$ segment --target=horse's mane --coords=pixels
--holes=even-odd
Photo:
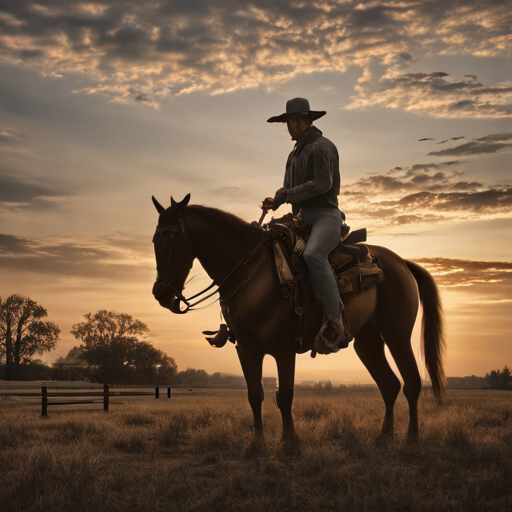
[[[220,209],[199,205],[191,205],[186,208],[192,211],[198,218],[213,220],[216,224],[234,234],[238,234],[244,237],[257,235],[261,238],[262,230],[257,226],[252,224],[233,214]]]

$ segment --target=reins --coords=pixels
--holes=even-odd
[[[224,285],[247,263],[268,243],[267,237],[263,236],[256,247],[244,256],[226,276],[218,282],[213,281],[208,287],[188,298],[185,297],[182,292],[178,290],[172,285],[168,281],[171,262],[171,249],[174,237],[178,233],[182,234],[187,244],[193,251],[193,247],[188,237],[185,232],[185,228],[182,220],[180,216],[178,226],[171,228],[167,228],[161,229],[157,227],[153,239],[155,243],[155,237],[168,234],[170,238],[170,246],[165,277],[165,281],[160,281],[164,286],[171,289],[180,301],[186,305],[185,310],[180,310],[178,314],[184,314],[191,310],[201,309],[209,306],[219,300],[222,302],[228,300],[241,290],[253,275],[256,269],[256,266],[248,277],[242,282],[230,296],[224,299],[219,297],[207,305],[200,308],[194,307],[218,293],[220,294],[220,288]],[[214,286],[218,286],[216,290],[193,303],[189,302],[199,297],[213,288]]]

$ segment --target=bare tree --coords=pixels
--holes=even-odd
[[[39,320],[47,316],[47,310],[28,297],[15,294],[4,299],[0,298],[0,356],[5,360],[6,368],[5,380],[18,380],[20,364],[29,362],[32,356],[36,353],[40,354],[55,349],[59,338],[60,330],[56,323]]]

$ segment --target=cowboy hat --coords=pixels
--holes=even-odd
[[[278,116],[272,117],[267,120],[267,122],[272,123],[278,122],[285,123],[291,117],[295,115],[307,115],[309,114],[311,121],[318,119],[327,113],[324,111],[311,111],[308,100],[303,98],[293,98],[295,99],[288,100],[286,104],[286,112]]]

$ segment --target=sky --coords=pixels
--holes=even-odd
[[[284,125],[266,123],[266,119],[284,112],[287,99],[307,97],[313,110],[325,110],[328,114],[314,124],[339,148],[342,183],[339,203],[352,229],[367,227],[370,244],[385,246],[431,270],[440,288],[447,322],[447,376],[482,375],[512,362],[512,3],[502,0],[356,1],[132,0],[69,1],[1,0],[0,11],[0,297],[20,292],[48,309],[48,318],[63,330],[58,348],[42,357],[50,363],[79,343],[69,332],[85,313],[106,309],[128,313],[150,326],[149,342],[176,359],[180,371],[190,367],[241,375],[234,345],[212,349],[200,332],[217,328],[220,321],[218,304],[179,317],[160,307],[150,294],[156,271],[151,239],[158,217],[150,198],[152,194],[165,206],[191,192],[191,203],[221,208],[250,221],[259,219],[261,201],[282,185],[286,158],[293,145]],[[351,347],[331,356],[297,356],[296,380],[325,379],[370,383],[370,376]],[[196,262],[187,295],[207,286],[211,280]],[[265,358],[264,375],[275,376],[275,361]],[[411,342],[419,355],[419,324]]]

